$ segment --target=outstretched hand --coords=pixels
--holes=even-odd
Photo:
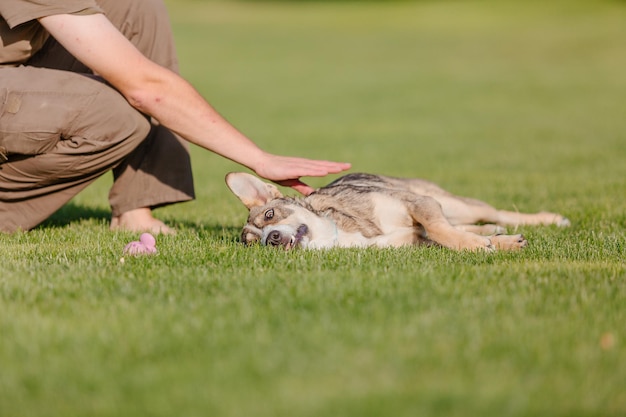
[[[315,190],[301,181],[300,177],[311,176],[319,177],[349,169],[351,164],[279,156],[265,152],[228,122],[186,81],[176,74],[147,59],[112,24],[103,14],[84,15],[54,14],[39,19],[45,29],[74,56],[106,80],[125,96],[129,103],[140,111],[153,117],[161,124],[190,142],[254,170],[261,177],[292,188],[306,196]]]
[[[303,158],[278,156],[270,154],[265,154],[265,160],[257,165],[255,172],[262,177],[283,186],[290,187],[304,195],[312,193],[315,190],[300,180],[300,178],[305,176],[320,177],[330,174],[337,173],[350,169],[351,164],[347,163],[336,162],[320,160],[312,160]]]

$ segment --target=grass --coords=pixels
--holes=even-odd
[[[521,228],[531,245],[521,253],[471,254],[434,248],[370,249],[280,252],[266,248],[243,248],[235,242],[246,213],[222,182],[225,173],[240,166],[193,148],[198,198],[195,202],[159,209],[156,215],[179,228],[178,236],[158,238],[159,256],[120,260],[123,245],[137,236],[107,231],[109,177],[96,182],[41,227],[31,232],[0,236],[0,416],[419,416],[621,416],[626,414],[626,234],[626,153],[624,108],[626,56],[623,52],[625,6],[618,1],[494,2],[324,2],[318,3],[169,1],[184,74],[227,117],[269,151],[353,162],[354,170],[428,178],[457,193],[483,199],[503,208],[533,211],[548,209],[568,215],[572,228]],[[309,180],[320,186],[331,178]]]

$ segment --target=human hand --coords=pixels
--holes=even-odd
[[[338,173],[350,169],[351,164],[321,160],[316,160],[294,157],[287,157],[270,154],[265,154],[263,159],[259,161],[254,168],[257,175],[283,186],[290,187],[304,195],[312,193],[315,190],[300,180],[300,177],[306,176],[321,177],[329,174]]]

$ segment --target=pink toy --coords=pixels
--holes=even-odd
[[[156,245],[156,241],[153,235],[149,233],[143,233],[140,237],[140,241],[133,241],[126,245],[124,249],[124,254],[133,255],[148,255],[157,253]]]

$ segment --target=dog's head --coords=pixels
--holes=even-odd
[[[307,208],[305,203],[301,200],[283,196],[276,186],[262,181],[252,175],[245,173],[229,173],[226,177],[226,182],[229,188],[249,210],[249,216],[241,236],[242,242],[246,244],[260,243],[266,245],[282,247],[287,250],[297,247],[307,248],[313,238],[314,229],[318,232],[324,229],[323,220],[316,214]]]

